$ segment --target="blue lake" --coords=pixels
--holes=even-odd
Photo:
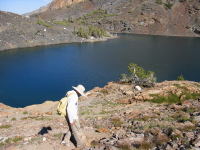
[[[120,38],[109,40],[107,42],[85,43],[80,43],[64,44],[31,48],[17,49],[0,52],[0,102],[13,107],[23,107],[34,104],[40,104],[47,100],[55,101],[60,100],[71,87],[80,84],[84,85],[87,91],[92,89],[95,87],[104,87],[108,81],[118,81],[121,74],[127,73],[127,66],[132,62],[137,64],[147,70],[154,71],[159,83],[165,80],[175,80],[178,76],[182,74],[186,80],[200,82],[200,38],[182,37],[153,36],[145,35],[135,35],[119,34]]]

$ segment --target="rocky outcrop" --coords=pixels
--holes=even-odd
[[[61,9],[61,8],[69,6],[73,4],[79,3],[85,0],[53,0],[48,6],[48,10]]]
[[[41,7],[38,9],[32,12],[26,13],[22,15],[25,16],[30,16],[36,14],[42,13],[46,11],[52,11],[50,10],[60,9],[64,7],[69,7],[74,4],[79,3],[85,0],[53,0],[52,2],[45,6]]]
[[[200,113],[200,87],[200,83],[187,81],[166,81],[161,83],[157,83],[155,87],[149,88],[142,88],[142,90],[137,91],[133,85],[127,85],[114,82],[108,83],[105,87],[101,88],[97,87],[86,93],[87,97],[80,97],[79,106],[80,116],[80,120],[83,131],[83,138],[87,144],[84,150],[95,149],[103,150],[118,149],[124,149],[128,150],[135,149],[162,149],[166,150],[179,149],[200,149]],[[51,150],[56,149],[66,149],[70,150],[74,148],[73,140],[70,147],[61,146],[60,142],[64,133],[66,133],[67,129],[65,118],[56,114],[56,109],[58,102],[47,101],[43,103],[44,104],[28,106],[24,108],[13,108],[0,103],[0,149],[16,149],[20,150],[25,149],[29,149],[33,150],[40,149],[47,149]],[[147,97],[152,97],[152,93],[162,95],[169,94],[170,91],[179,96],[182,91],[198,96],[195,99],[190,97],[186,98],[186,100],[182,100],[178,103],[163,103],[159,104],[151,102],[151,98],[149,101],[135,99],[135,95],[145,95],[150,94]]]

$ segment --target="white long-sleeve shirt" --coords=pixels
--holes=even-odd
[[[75,122],[73,121],[78,119],[78,97],[77,93],[73,90],[71,92],[70,90],[67,94],[69,95],[70,94],[70,96],[68,98],[67,112],[69,120],[70,123]]]

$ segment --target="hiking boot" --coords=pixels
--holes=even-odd
[[[66,141],[61,141],[61,143],[59,143],[63,146],[70,146],[70,143],[64,142]]]

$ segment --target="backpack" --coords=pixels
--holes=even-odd
[[[57,113],[62,116],[66,116],[67,114],[66,108],[67,108],[68,101],[68,97],[73,94],[75,93],[71,93],[69,94],[65,97],[60,100],[57,107]]]

